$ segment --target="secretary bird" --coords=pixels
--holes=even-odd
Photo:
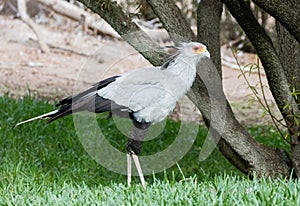
[[[139,175],[143,187],[145,187],[145,183],[142,171],[137,155],[140,154],[142,142],[147,131],[151,124],[154,124],[163,120],[172,112],[176,105],[176,102],[191,88],[196,76],[196,68],[197,64],[201,58],[206,57],[210,58],[210,54],[205,45],[197,42],[192,42],[188,43],[182,43],[177,49],[176,53],[168,58],[161,67],[157,67],[143,68],[131,71],[105,79],[97,83],[87,90],[61,100],[56,105],[59,109],[16,124],[16,126],[38,119],[47,119],[47,124],[55,120],[70,114],[82,111],[87,111],[97,113],[109,112],[112,115],[117,115],[131,119],[134,126],[126,146],[127,154],[127,166],[128,186],[131,182],[131,159],[133,159]]]

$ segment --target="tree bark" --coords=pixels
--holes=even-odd
[[[290,86],[291,91],[300,92],[300,44],[285,28],[278,20],[276,23],[276,28],[278,36],[278,42],[279,40],[278,49],[279,57],[282,63],[284,71]],[[298,174],[299,178],[300,170],[300,130],[299,123],[297,124],[293,121],[288,122],[290,135],[291,155],[296,174]],[[286,0],[285,5],[291,8],[295,8],[296,10],[300,11],[300,5],[298,0]],[[297,97],[296,100],[299,106],[300,104],[300,94],[296,94]]]
[[[190,26],[185,19],[173,0],[159,0],[161,1],[153,0],[146,0],[151,7],[162,23],[164,27],[168,32],[172,40],[176,43],[193,41],[196,39],[194,34]],[[171,17],[172,19],[169,18]]]
[[[270,88],[274,98],[278,106],[284,117],[287,117],[292,114],[298,114],[299,112],[297,105],[294,99],[291,95],[288,84],[282,65],[270,38],[256,20],[251,11],[244,1],[240,0],[222,0],[225,4],[231,13],[240,25],[247,35],[252,43],[255,47],[266,72],[267,77]],[[285,108],[287,103],[291,105],[290,109]]]
[[[294,117],[295,115],[299,115],[299,109],[296,102],[291,93],[288,82],[284,73],[283,67],[270,38],[265,31],[259,24],[248,7],[243,0],[222,0],[225,4],[231,13],[245,32],[256,49],[259,57],[265,70],[269,86],[277,105],[287,124],[290,133],[293,135],[295,129],[294,128],[296,123]],[[298,177],[300,177],[300,168],[298,169],[294,168]]]
[[[199,42],[203,42],[207,46],[209,51],[211,55],[211,59],[216,67],[221,77],[222,75],[221,56],[220,47],[221,49],[220,42],[220,20],[223,8],[223,3],[219,0],[202,0],[199,4],[197,10],[197,24],[198,38]]]
[[[276,0],[267,0],[269,1],[263,0],[254,0],[252,1],[271,15],[283,25],[295,38],[299,43],[300,41],[300,10],[296,7],[291,7],[286,4],[286,1]],[[298,3],[296,4],[299,4],[299,0]]]
[[[260,144],[250,136],[246,130],[239,123],[236,119],[227,101],[222,89],[222,82],[216,69],[212,62],[207,59],[203,59],[198,66],[197,77],[192,87],[192,91],[188,91],[188,96],[199,109],[202,114],[211,134],[213,134],[219,148],[225,157],[234,165],[243,172],[251,177],[255,172],[258,177],[267,176],[276,177],[283,176],[288,177],[290,174],[292,169],[290,160],[287,154],[283,151],[269,148],[264,145]]]
[[[198,94],[199,91],[200,93],[197,98],[193,98],[193,95],[188,95],[197,106],[203,115],[206,124],[217,141],[218,147],[225,157],[244,173],[251,175],[255,172],[259,175],[267,174],[273,176],[280,174],[288,175],[291,168],[290,162],[288,156],[283,152],[270,149],[258,144],[237,121],[223,92],[221,77],[221,65],[220,42],[220,21],[223,5],[221,0],[202,0],[199,5],[197,13],[198,19],[198,38],[200,42],[204,42],[208,47],[217,70],[218,74],[213,72],[213,65],[207,64],[202,66],[203,70],[199,69],[198,73],[206,82],[200,81],[199,77],[193,86],[193,91]],[[217,110],[220,117],[217,121],[213,121],[212,114],[216,109],[214,105],[219,105],[219,109]],[[219,97],[219,101],[217,104],[213,104],[211,99]],[[210,71],[210,75],[204,76],[207,70]],[[211,83],[206,79],[212,79]],[[224,104],[222,108],[220,104]],[[224,114],[222,119],[222,114]]]
[[[296,40],[288,31],[279,21],[276,21],[276,28],[278,39],[278,52],[280,60],[282,63],[285,74],[290,85],[296,89],[296,90],[300,90],[300,43],[296,41]],[[300,11],[300,2],[297,0],[286,0],[285,3],[288,6],[294,8],[299,11]],[[300,96],[299,94],[298,103],[300,103]],[[300,17],[300,13],[299,12],[299,17]],[[300,30],[300,25],[299,28]]]

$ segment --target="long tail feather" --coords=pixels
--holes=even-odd
[[[92,112],[99,113],[109,111],[113,109],[120,109],[123,107],[116,104],[110,100],[97,95],[97,91],[105,87],[109,84],[115,81],[119,76],[114,76],[109,78],[108,78],[99,82],[89,89],[80,93],[66,98],[60,101],[56,106],[60,107],[59,109],[39,116],[17,123],[14,127],[39,119],[48,119],[47,123],[51,122],[62,117],[78,112],[86,110]]]
[[[35,120],[40,119],[46,118],[58,112],[58,110],[55,110],[50,112],[36,117],[23,121],[16,124],[15,125],[14,127],[18,126],[22,124],[30,122]]]

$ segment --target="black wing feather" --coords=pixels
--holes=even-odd
[[[98,90],[105,87],[109,84],[115,81],[119,76],[115,76],[102,80],[99,82],[93,85],[93,87],[78,94],[70,96],[64,99],[63,99],[56,104],[57,107],[60,106],[67,104],[69,104],[76,101],[86,95],[90,93]]]
[[[119,105],[112,101],[113,100],[106,99],[98,95],[99,94],[87,95],[89,94],[107,86],[109,84],[115,81],[119,76],[114,76],[107,79],[101,81],[92,86],[91,88],[80,93],[72,96],[70,96],[60,101],[59,102],[56,106],[60,106],[59,110],[55,113],[47,116],[48,120],[47,122],[49,123],[55,120],[73,113],[81,111],[88,111],[92,112],[99,113],[115,110],[120,110],[124,108],[126,107],[124,107]]]

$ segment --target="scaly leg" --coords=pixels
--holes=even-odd
[[[132,167],[131,158],[133,159],[137,170],[141,181],[142,186],[146,189],[146,185],[144,177],[141,166],[139,161],[138,156],[133,153],[129,154],[127,154],[127,182],[129,187],[131,184],[131,171]]]
[[[133,159],[139,175],[141,182],[142,185],[145,190],[146,188],[146,184],[144,178],[144,177],[140,163],[137,155],[133,154],[131,155]]]
[[[132,167],[130,166],[132,166],[131,161],[131,155],[129,154],[127,154],[127,182],[129,187],[131,184],[131,171]]]
[[[140,153],[141,149],[142,141],[148,129],[151,124],[149,123],[141,123],[134,121],[133,120],[134,126],[133,131],[130,138],[129,137],[128,142],[126,148],[128,153],[127,156],[127,182],[129,187],[131,183],[131,171],[132,167],[131,158],[132,158],[134,162],[136,167],[143,187],[146,188],[145,180],[144,177],[140,163],[137,155]]]

